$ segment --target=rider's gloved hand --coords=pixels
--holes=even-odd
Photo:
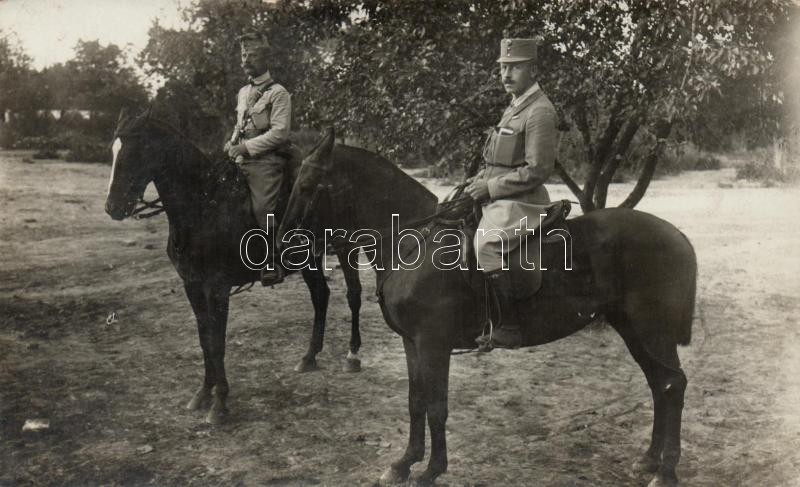
[[[235,159],[249,155],[249,152],[244,144],[239,144],[231,146],[228,150],[228,155],[233,159]]]
[[[482,202],[490,200],[490,195],[488,185],[485,180],[476,180],[478,181],[473,181],[465,188],[465,192],[469,194],[472,198],[478,202]]]

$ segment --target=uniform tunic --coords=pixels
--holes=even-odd
[[[521,228],[520,220],[527,216],[527,229],[536,229],[539,224],[539,216],[550,201],[549,194],[543,184],[554,170],[557,134],[556,112],[552,104],[536,83],[522,95],[514,99],[503,115],[498,125],[490,131],[483,152],[485,167],[476,175],[475,180],[486,180],[491,200],[482,207],[483,214],[475,238],[476,252],[479,264],[486,273],[503,268],[503,255],[516,248],[520,241],[514,230]]]
[[[283,86],[273,82],[269,71],[252,79],[251,83],[241,88],[237,98],[237,122],[230,142],[234,144],[240,131],[244,134],[239,143],[244,143],[249,155],[237,161],[246,177],[249,186],[253,211],[260,226],[264,229],[268,229],[267,215],[275,211],[287,162],[285,158],[277,154],[276,150],[288,142],[291,122],[291,96]]]

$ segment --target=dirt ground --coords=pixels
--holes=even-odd
[[[300,375],[291,370],[304,352],[310,331],[311,307],[302,279],[293,276],[276,290],[257,288],[232,298],[227,359],[232,415],[227,425],[212,427],[182,407],[202,380],[202,360],[193,318],[179,280],[166,258],[166,219],[114,222],[102,211],[110,167],[49,161],[23,162],[23,153],[3,152],[0,161],[0,486],[27,485],[205,486],[210,485],[372,485],[390,463],[402,454],[407,436],[407,381],[401,341],[383,322],[374,297],[374,276],[364,272],[362,373],[340,372],[350,334],[342,274],[332,274],[328,333],[318,372]],[[685,486],[800,486],[800,331],[797,326],[800,309],[800,191],[789,188],[762,188],[733,184],[732,169],[688,174],[655,182],[640,207],[672,222],[687,234],[697,250],[700,272],[692,345],[679,350],[689,382],[684,413],[683,455],[678,472]],[[646,446],[653,414],[645,379],[613,330],[596,326],[559,342],[522,351],[456,356],[452,365],[448,430],[450,468],[439,485],[635,486],[650,480],[629,468]],[[21,432],[26,419],[47,418],[51,426],[43,432]],[[614,185],[610,199],[623,197],[631,185]],[[552,186],[554,197],[570,197],[564,187]],[[117,313],[117,322],[105,322],[111,312]]]

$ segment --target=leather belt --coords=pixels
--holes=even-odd
[[[257,129],[249,129],[244,131],[243,138],[246,140],[248,140],[263,134],[264,133],[266,133],[266,131],[262,131]]]

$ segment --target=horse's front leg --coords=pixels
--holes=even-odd
[[[425,437],[426,409],[422,374],[419,365],[416,348],[408,338],[403,339],[407,363],[409,381],[408,402],[410,421],[409,439],[407,448],[403,456],[390,467],[383,475],[380,480],[380,485],[389,485],[406,482],[409,476],[411,465],[422,460],[425,452]]]
[[[307,372],[317,370],[316,355],[323,349],[323,344],[327,310],[330,291],[324,276],[321,266],[321,261],[316,261],[316,271],[309,268],[303,268],[302,273],[303,278],[309,290],[314,310],[313,330],[308,350],[306,354],[295,368],[296,372]]]
[[[186,294],[196,318],[200,344],[202,349],[204,364],[204,378],[203,383],[186,406],[190,410],[195,410],[206,409],[211,406],[212,394],[212,390],[215,384],[215,376],[214,369],[209,351],[210,346],[209,341],[210,337],[209,332],[209,316],[205,296],[201,282],[188,282],[184,281],[184,287]]]
[[[213,400],[206,421],[213,424],[217,424],[223,421],[228,414],[227,399],[229,392],[229,386],[226,376],[224,363],[226,343],[226,333],[228,316],[230,292],[230,286],[218,284],[205,284],[204,289],[209,318],[208,323],[208,332],[209,336],[208,345],[210,360],[213,366],[214,377]]]

